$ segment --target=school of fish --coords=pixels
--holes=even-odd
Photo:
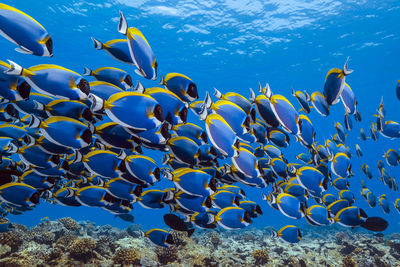
[[[327,73],[323,92],[291,91],[300,111],[283,95],[273,93],[269,85],[259,86],[258,93],[251,90],[249,99],[235,92],[222,93],[215,88],[214,98],[208,93],[200,101],[196,84],[185,74],[169,73],[164,77],[158,74],[157,60],[150,45],[139,29],[130,27],[124,15],[121,11],[118,28],[121,38],[103,42],[92,36],[94,49],[103,50],[115,60],[128,64],[126,67],[147,80],[161,80],[155,87],[146,88],[138,81],[135,86],[127,71],[112,67],[101,67],[93,70],[86,66],[81,74],[55,64],[42,64],[34,66],[22,66],[10,60],[0,62],[1,123],[0,128],[1,161],[0,166],[0,215],[20,214],[32,209],[42,201],[69,206],[84,206],[101,208],[117,215],[130,214],[137,204],[149,209],[170,208],[170,213],[164,215],[164,222],[173,229],[192,234],[195,228],[213,228],[240,229],[246,227],[263,214],[259,204],[246,197],[244,189],[248,186],[258,188],[263,198],[273,209],[294,220],[305,219],[309,224],[319,226],[337,223],[346,227],[361,227],[373,231],[383,231],[389,225],[384,218],[370,217],[360,208],[354,205],[356,197],[362,195],[372,208],[378,204],[387,214],[393,204],[389,203],[385,195],[377,196],[362,183],[362,193],[350,191],[350,179],[353,175],[350,148],[345,145],[347,132],[352,129],[353,121],[362,121],[354,92],[346,82],[347,76],[351,74],[347,61],[342,69],[334,68]],[[53,42],[51,36],[41,24],[20,10],[0,3],[0,35],[17,45],[16,52],[46,57],[53,57]],[[338,122],[335,126],[337,134],[323,143],[317,144],[317,133],[307,115],[313,110],[326,118],[331,106],[341,102],[344,107],[344,127]],[[382,99],[370,129],[370,137],[361,129],[360,138],[377,140],[379,136],[392,139],[400,137],[400,123],[385,119],[384,103]],[[162,229],[152,229],[143,234],[160,247],[172,245],[174,241],[169,231]],[[301,241],[301,232],[296,225],[287,225],[272,234],[291,244]],[[280,150],[298,141],[309,152],[297,154],[296,162],[289,162]],[[391,190],[397,190],[396,181],[385,168],[384,162],[380,159],[378,166],[382,182]],[[400,159],[399,152],[390,148],[384,155],[387,166],[398,166]],[[160,178],[170,180],[172,186],[163,190],[155,189]],[[187,122],[189,110],[195,113],[202,122]],[[364,164],[360,167],[368,179],[374,178],[368,165]],[[153,158],[145,155],[148,150],[159,151],[162,158]],[[3,219],[0,231],[7,231],[11,225],[9,221]],[[355,150],[357,157],[363,157],[362,148],[357,144]],[[396,199],[394,206],[400,213],[400,199]],[[396,94],[400,99],[400,80],[396,86]],[[325,192],[332,187],[336,190],[336,194]]]

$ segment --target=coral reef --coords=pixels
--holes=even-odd
[[[77,260],[80,260],[86,262],[92,258],[94,257],[94,249],[96,246],[94,240],[93,240],[89,238],[78,238],[73,241],[73,242],[67,249],[71,257],[72,257]]]
[[[118,264],[123,266],[134,265],[140,265],[140,257],[139,255],[134,248],[128,248],[130,249],[124,248],[120,248],[120,249],[116,251],[115,255],[113,258],[113,264]]]
[[[65,217],[60,219],[59,218],[59,222],[61,222],[64,226],[65,228],[69,230],[74,231],[79,229],[79,226],[77,222],[71,218],[69,217]]]
[[[269,255],[268,250],[260,249],[256,249],[252,254],[252,255],[255,260],[255,264],[258,265],[262,265],[267,263],[269,259]]]
[[[189,238],[186,232],[171,231],[174,240],[176,245],[165,248],[156,246],[147,238],[141,237],[141,225],[131,225],[125,230],[118,229],[109,225],[97,225],[88,221],[77,222],[70,218],[52,221],[46,221],[28,229],[24,225],[14,224],[15,228],[11,231],[0,234],[0,266],[26,266],[30,267],[43,266],[100,266],[104,267],[113,266],[191,266],[195,267],[206,266],[214,267],[221,266],[286,266],[297,267],[316,266],[345,267],[356,266],[360,267],[379,266],[400,266],[400,234],[394,233],[389,235],[375,234],[365,231],[356,231],[333,227],[319,227],[317,232],[313,227],[302,227],[303,240],[296,244],[288,244],[279,239],[270,239],[271,228],[257,229],[257,228],[240,231],[210,230],[198,230]]]

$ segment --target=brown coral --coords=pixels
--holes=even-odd
[[[80,228],[77,222],[70,217],[65,217],[58,220],[58,221],[62,223],[66,229],[73,231],[75,231],[79,229]]]
[[[355,267],[357,266],[355,260],[349,255],[343,258],[342,259],[342,266],[345,267]]]
[[[252,255],[255,260],[255,264],[258,265],[262,265],[267,263],[269,259],[269,255],[268,250],[260,249],[253,251]]]
[[[134,248],[120,248],[120,249],[116,251],[115,255],[113,258],[113,264],[119,264],[123,266],[129,266],[133,265],[136,266],[140,265],[140,256],[136,251]]]
[[[12,250],[12,251],[16,251],[20,247],[23,242],[18,233],[13,231],[9,231],[11,232],[5,232],[0,234],[0,244],[9,246]]]
[[[218,233],[216,232],[211,232],[208,236],[210,242],[213,246],[214,248],[218,248],[218,246],[222,244],[222,242]]]
[[[70,256],[75,259],[81,261],[86,262],[92,258],[94,257],[94,250],[96,246],[94,240],[89,238],[78,238],[67,248]]]
[[[156,253],[159,263],[163,265],[176,261],[178,258],[178,251],[177,247],[173,246],[169,246],[171,247],[157,247],[156,249]]]
[[[66,234],[57,239],[56,244],[55,242],[55,247],[59,247],[60,249],[64,250],[71,244],[72,244],[75,239],[77,239],[77,236],[70,234]]]

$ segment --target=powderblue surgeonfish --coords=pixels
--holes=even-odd
[[[227,207],[225,208],[220,210],[216,216],[215,217],[215,221],[222,227],[229,230],[240,229],[244,228],[252,222],[249,214],[245,209],[238,207]]]
[[[298,169],[297,168],[296,175],[298,180],[301,186],[302,186],[309,191],[313,192],[317,194],[321,193],[327,189],[327,179],[322,172],[315,168],[308,166],[304,166]]]
[[[172,172],[164,171],[164,176],[169,180],[173,181],[176,187],[181,190],[188,194],[200,196],[205,196],[205,197],[209,196],[216,191],[216,182],[214,178],[210,175],[200,170],[196,170],[189,168],[182,168]]]
[[[141,31],[133,27],[129,28],[128,24],[124,15],[121,11],[120,14],[120,19],[118,27],[118,31],[127,37],[128,44],[131,58],[137,68],[135,71],[137,74],[147,79],[156,80],[157,76],[157,69],[158,65],[152,49],[149,44],[147,40],[144,36]]]
[[[223,94],[221,92],[214,88],[214,96],[222,100],[226,100],[236,104],[237,105],[242,108],[242,110],[246,112],[246,114],[250,115],[252,111],[252,103],[247,99],[241,95],[235,92],[230,92]]]
[[[301,142],[305,147],[310,148],[311,148],[313,143],[315,139],[316,133],[314,130],[312,123],[309,118],[305,115],[301,114],[298,119],[299,129],[298,137]]]
[[[272,95],[270,98],[270,102],[271,108],[273,111],[277,120],[278,120],[283,128],[284,129],[289,133],[293,134],[294,135],[298,134],[299,130],[298,123],[298,114],[294,107],[293,106],[284,96],[280,95]]]
[[[182,136],[187,137],[196,142],[199,146],[204,144],[208,142],[207,135],[207,133],[199,126],[192,123],[186,122],[188,123],[183,123],[172,126],[171,130],[175,132],[178,136]]]
[[[389,149],[384,153],[383,158],[384,156],[388,165],[393,167],[397,166],[400,160],[400,156],[398,152],[397,151],[393,149]]]
[[[39,204],[40,195],[36,188],[26,184],[13,182],[9,183],[0,186],[0,200],[18,207],[27,207],[34,206]]]
[[[272,109],[270,99],[266,96],[262,94],[257,96],[255,94],[253,90],[251,90],[250,93],[251,94],[250,101],[255,104],[255,106],[257,113],[265,124],[271,127],[277,127],[281,124],[280,123],[277,119]],[[266,87],[269,87],[268,83]]]
[[[239,202],[239,207],[242,208],[248,212],[250,217],[252,218],[256,218],[261,215],[263,214],[263,213],[260,206],[256,202],[248,200],[243,200]]]
[[[212,229],[217,227],[217,225],[215,221],[214,222],[214,217],[217,213],[215,211],[209,210],[201,213],[197,212],[191,215],[190,220],[195,226],[201,229]]]
[[[40,120],[34,116],[32,116],[29,126],[31,128],[40,128],[40,132],[45,136],[45,138],[53,142],[58,145],[66,147],[70,147],[74,149],[79,149],[88,146],[92,143],[92,133],[86,124],[74,119],[66,117],[59,116],[55,116],[50,118],[43,121]]]
[[[284,131],[279,128],[268,128],[267,131],[267,137],[268,141],[279,147],[284,148],[289,146],[290,139],[288,134]]]
[[[331,169],[334,174],[341,177],[348,177],[349,175],[351,170],[351,166],[350,159],[345,153],[339,152],[337,153],[336,153],[331,162]]]
[[[239,196],[234,193],[230,191],[224,190],[218,190],[218,191],[210,196],[213,206],[214,206],[219,209],[221,209],[232,206],[239,206]]]
[[[341,99],[345,109],[346,114],[355,114],[357,110],[357,101],[355,97],[354,93],[350,87],[346,82],[343,89],[343,90],[340,96]]]
[[[193,166],[197,164],[199,153],[199,147],[192,139],[182,136],[178,136],[170,139],[167,144],[170,149],[171,152],[176,159],[184,163],[186,163]]]
[[[92,207],[103,207],[106,205],[105,202],[105,198],[106,194],[108,194],[106,189],[104,187],[100,186],[86,186],[74,191],[74,194],[77,201],[81,204],[85,206]]]
[[[364,211],[362,209],[355,206],[352,206],[344,208],[337,213],[334,219],[335,221],[336,222],[343,226],[348,227],[354,227],[358,226],[362,224],[366,221],[368,217]]]
[[[152,229],[148,231],[144,234],[146,238],[147,237],[155,244],[162,247],[168,247],[173,244],[174,244],[173,237],[168,231],[161,229]]]
[[[0,96],[9,101],[13,101],[20,102],[20,100],[27,99],[30,95],[30,85],[20,77],[12,76],[5,73],[9,68],[10,70],[10,66],[7,62],[0,61]]]
[[[46,29],[37,21],[33,18],[25,13],[15,8],[2,3],[0,3],[0,34],[8,40],[20,47],[14,49],[20,53],[51,57],[53,56],[53,41]]]
[[[325,96],[320,93],[321,92],[315,91],[317,92],[312,93],[311,98],[311,102],[316,111],[322,116],[327,116],[330,114],[329,107],[329,106],[325,97]]]
[[[118,177],[113,179],[112,179],[105,183],[105,187],[108,193],[114,197],[127,200],[130,202],[134,201],[137,197],[141,195],[142,191],[142,187],[125,181],[124,179]]]
[[[95,49],[99,50],[103,50],[107,52],[112,58],[117,60],[123,63],[134,65],[134,63],[131,58],[128,43],[129,42],[125,39],[116,39],[110,40],[104,43],[92,37],[91,38],[94,44]]]
[[[104,100],[98,97],[91,95],[92,106],[91,109],[94,112],[104,109],[108,117],[113,121],[125,127],[140,130],[147,130],[152,129],[160,125],[164,121],[162,108],[155,99],[150,96],[140,93],[127,91],[128,92],[117,93],[111,96],[108,100]]]
[[[243,174],[248,177],[258,177],[262,175],[262,168],[259,168],[256,156],[250,151],[245,148],[241,147],[239,149],[239,155],[236,157],[232,158],[232,161],[238,171],[239,171]]]
[[[167,205],[164,201],[165,198],[167,198],[168,190],[163,190],[151,189],[142,192],[141,196],[137,198],[137,202],[143,207],[149,209],[160,209],[166,206]]]
[[[126,168],[127,172],[135,178],[145,183],[152,184],[160,180],[161,173],[156,163],[152,158],[142,155],[131,155],[126,157],[122,163],[119,167],[120,170]],[[132,180],[125,176],[121,176],[130,183]]]
[[[390,212],[390,206],[388,201],[386,197],[386,194],[383,194],[378,197],[379,204],[381,207],[384,213],[389,214]]]
[[[121,173],[118,168],[121,160],[118,154],[111,151],[103,150],[95,150],[90,152],[85,155],[81,155],[80,152],[77,152],[75,161],[82,161],[87,169],[92,173],[106,178],[110,178],[110,179],[119,177]]]
[[[324,91],[324,95],[326,99],[328,105],[332,105],[337,103],[339,98],[341,95],[345,86],[345,77],[353,72],[353,70],[348,69],[348,59],[347,59],[344,65],[343,69],[339,69],[335,68],[330,70],[327,75],[325,79]]]
[[[339,197],[340,199],[344,199],[348,201],[351,205],[352,204],[355,202],[355,197],[353,192],[347,189],[344,189],[339,192]]]
[[[305,112],[306,114],[310,113],[310,107],[309,102],[311,99],[310,95],[305,91],[304,92],[304,93],[300,91],[295,91],[292,87],[292,94],[298,101],[301,107],[301,110]]]
[[[273,238],[278,237],[286,242],[291,243],[298,243],[302,238],[301,232],[300,231],[297,226],[292,225],[288,225],[283,227],[277,232],[276,231],[272,231],[272,236]]]
[[[94,81],[89,83],[90,87],[90,93],[104,100],[107,100],[114,94],[123,92],[123,90],[119,87],[113,84],[107,82],[101,81]]]
[[[335,221],[330,217],[328,210],[327,209],[327,208],[321,205],[314,205],[304,210],[305,217],[307,220],[311,225],[315,225],[324,226],[329,225]]]
[[[340,191],[340,190],[344,190],[349,188],[350,185],[348,179],[340,177],[339,177],[335,179],[332,183],[335,188],[336,189]]]
[[[223,117],[217,114],[208,114],[205,119],[205,126],[208,137],[210,141],[224,156],[229,157],[233,157],[238,155],[238,140],[236,135],[234,131],[224,119]],[[207,108],[203,108],[202,113],[207,112]]]
[[[276,202],[279,209],[282,213],[283,214],[288,217],[294,219],[299,219],[303,217],[304,215],[301,211],[300,202],[297,198],[289,194],[285,193],[280,193],[276,198]]]
[[[181,100],[178,96],[169,90],[157,87],[143,89],[143,93],[152,97],[162,106],[163,110],[164,119],[170,123],[170,124],[174,125],[182,123],[186,123],[188,110],[187,109],[187,104]]]
[[[165,78],[161,77],[160,85],[164,86],[169,90],[174,93],[181,99],[185,101],[190,102],[197,100],[199,98],[196,84],[188,77],[182,74],[178,73],[168,73]]]
[[[88,106],[82,102],[74,100],[58,99],[52,101],[46,105],[36,102],[34,103],[37,105],[37,109],[46,111],[48,116],[63,116],[79,120],[82,119],[88,121],[93,121],[93,115],[90,110]]]
[[[397,122],[390,120],[388,120],[384,122],[384,123],[382,131],[380,131],[383,136],[387,138],[393,139],[398,138],[400,137],[400,124]]]
[[[89,82],[76,72],[57,65],[49,64],[43,64],[34,66],[26,69],[15,63],[16,62],[9,61],[10,67],[6,72],[7,74],[21,77],[34,89],[39,93],[64,99],[77,100],[82,100],[87,98],[90,92]]]
[[[131,76],[126,72],[123,70],[117,68],[111,67],[102,67],[97,69],[93,71],[85,66],[83,75],[86,76],[92,76],[96,78],[96,80],[110,83],[122,89],[128,89],[133,87],[133,84]]]

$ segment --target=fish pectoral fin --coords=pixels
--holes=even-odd
[[[32,54],[34,53],[30,50],[22,46],[15,48],[15,52],[16,51],[20,53],[27,54]]]

